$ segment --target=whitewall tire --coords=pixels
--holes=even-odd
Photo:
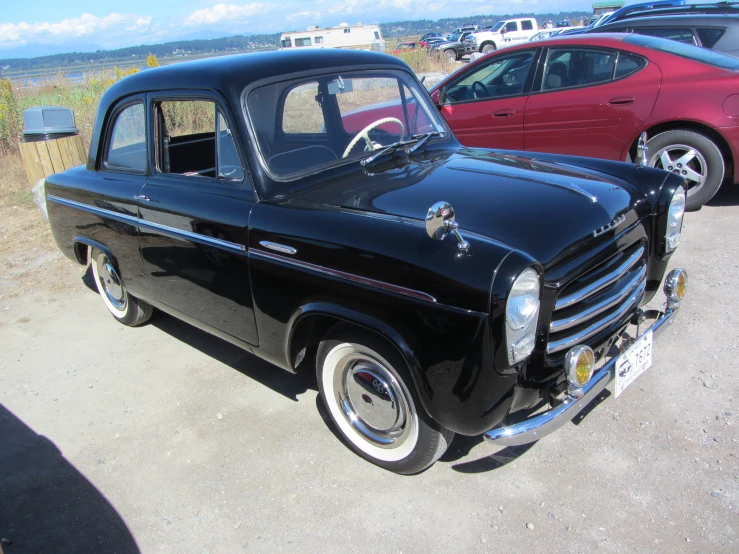
[[[129,326],[137,326],[143,324],[151,318],[153,311],[153,307],[147,303],[132,296],[128,292],[113,260],[111,260],[105,252],[90,247],[89,252],[89,258],[95,283],[101,298],[111,314],[120,322]]]
[[[350,447],[361,456],[375,464],[395,472],[405,474],[418,473],[432,464],[444,453],[452,439],[453,433],[440,427],[428,417],[420,403],[403,359],[394,348],[378,337],[351,327],[341,326],[319,344],[317,359],[317,378],[320,392],[331,419]]]

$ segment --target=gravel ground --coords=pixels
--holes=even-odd
[[[6,554],[25,552],[321,552],[573,551],[637,551],[738,552],[739,404],[739,329],[739,186],[722,193],[711,205],[687,216],[683,242],[672,263],[688,268],[691,286],[677,323],[655,343],[654,365],[617,400],[608,396],[583,419],[530,447],[499,449],[459,436],[443,459],[422,475],[402,478],[366,463],[339,442],[322,416],[312,375],[292,376],[164,314],[140,329],[123,328],[108,315],[97,294],[83,284],[79,267],[37,259],[35,271],[46,266],[55,285],[0,298],[0,551]]]

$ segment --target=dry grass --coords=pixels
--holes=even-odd
[[[47,292],[57,290],[67,284],[70,277],[76,276],[76,269],[68,264],[64,264],[55,244],[48,224],[33,202],[32,195],[23,166],[18,156],[0,155],[0,299],[19,295],[43,287]],[[53,275],[53,282],[49,281],[49,275]]]

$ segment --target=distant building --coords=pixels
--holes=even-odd
[[[317,48],[346,48],[384,51],[385,44],[379,25],[367,25],[359,24],[351,26],[346,23],[342,23],[336,27],[322,28],[318,26],[310,26],[304,31],[282,33],[280,40],[281,49],[306,47]]]
[[[610,1],[604,1],[594,2],[592,6],[593,8],[593,14],[597,16],[605,13],[609,13],[621,8],[626,4],[623,0],[612,0]]]

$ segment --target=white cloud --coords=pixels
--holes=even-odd
[[[210,25],[224,21],[234,22],[240,20],[249,20],[252,16],[263,13],[268,11],[269,5],[259,2],[240,5],[220,3],[208,8],[199,9],[191,13],[185,20],[185,25],[190,26]]]
[[[25,22],[13,23],[0,23],[0,49],[23,46],[32,42],[46,44],[60,43],[66,40],[85,38],[103,39],[101,43],[105,43],[107,39],[121,34],[144,33],[151,28],[152,18],[133,15],[114,13],[101,17],[84,12],[80,17],[67,19],[56,22],[43,22],[30,24]]]

